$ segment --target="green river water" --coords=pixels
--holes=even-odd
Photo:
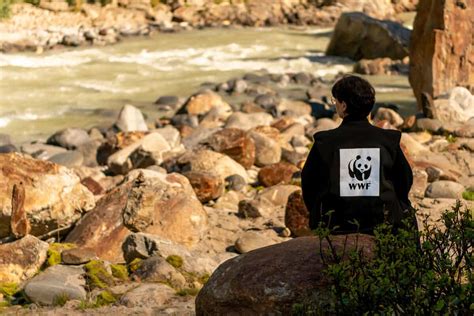
[[[222,82],[236,76],[265,69],[273,73],[307,71],[319,76],[333,76],[340,71],[351,71],[353,63],[348,59],[324,56],[324,50],[329,42],[332,30],[315,28],[303,29],[286,28],[244,29],[213,29],[154,35],[150,38],[140,38],[128,39],[116,45],[105,47],[96,47],[48,52],[40,55],[32,54],[0,55],[0,133],[11,134],[14,143],[18,144],[29,140],[44,139],[56,131],[68,127],[80,127],[87,128],[97,125],[106,126],[115,120],[118,109],[125,104],[132,104],[149,112],[156,98],[163,95],[174,95],[185,97],[197,90],[202,82]],[[400,105],[402,114],[414,113],[415,107],[414,98],[406,76],[372,76],[368,78],[376,87],[378,102],[391,102]]]

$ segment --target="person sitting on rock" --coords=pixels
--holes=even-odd
[[[311,230],[316,229],[321,221],[330,226],[337,235],[357,232],[373,234],[374,227],[384,222],[392,224],[395,229],[401,225],[403,219],[409,217],[416,223],[408,196],[413,180],[412,170],[400,146],[401,132],[396,130],[385,130],[372,125],[367,118],[375,103],[375,90],[368,81],[357,76],[349,75],[337,81],[332,88],[333,101],[338,115],[343,119],[341,125],[336,129],[317,132],[314,136],[314,143],[302,171],[302,195],[310,215],[309,224]],[[354,224],[357,219],[358,225]]]

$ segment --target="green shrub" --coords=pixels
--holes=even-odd
[[[0,0],[0,20],[3,19],[7,18],[10,16],[11,10],[10,5],[11,7],[11,0]]]
[[[126,266],[117,264],[113,264],[111,265],[112,275],[116,278],[122,280],[128,280],[128,271]]]
[[[345,254],[346,259],[342,260],[344,254],[337,253],[321,254],[328,264],[326,272],[331,282],[330,308],[323,313],[346,315],[464,315],[474,314],[474,297],[473,286],[474,282],[473,265],[474,223],[472,213],[458,201],[452,209],[444,211],[440,219],[433,225],[429,225],[427,215],[423,221],[423,229],[419,232],[405,223],[408,228],[400,229],[395,234],[389,225],[383,224],[376,228],[374,257],[370,259],[363,257],[360,249]],[[315,305],[304,305],[297,302],[294,306],[294,314],[322,314]],[[329,230],[321,226],[316,232],[320,237],[330,240]]]

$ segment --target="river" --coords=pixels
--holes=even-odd
[[[153,102],[161,95],[174,95],[185,97],[194,92],[202,82],[221,82],[236,76],[265,69],[273,73],[307,71],[319,76],[333,76],[340,71],[351,71],[353,64],[349,59],[324,56],[324,50],[329,42],[332,30],[316,28],[301,29],[291,28],[267,28],[263,29],[238,28],[234,29],[212,29],[170,33],[160,33],[148,38],[132,38],[112,46],[52,51],[38,55],[32,53],[0,55],[0,133],[10,134],[14,143],[18,144],[31,140],[42,140],[56,131],[68,127],[90,128],[97,125],[104,126],[113,122],[120,107],[127,103],[135,105],[147,112],[151,111]],[[406,76],[372,76],[368,78],[376,87],[378,102],[391,102],[400,105],[402,115],[415,112],[415,101]]]

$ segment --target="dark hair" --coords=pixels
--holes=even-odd
[[[345,102],[347,106],[346,113],[352,116],[359,117],[366,117],[371,111],[375,102],[375,91],[372,85],[366,80],[357,76],[351,75],[347,75],[335,83],[332,88],[332,94],[339,102]]]

